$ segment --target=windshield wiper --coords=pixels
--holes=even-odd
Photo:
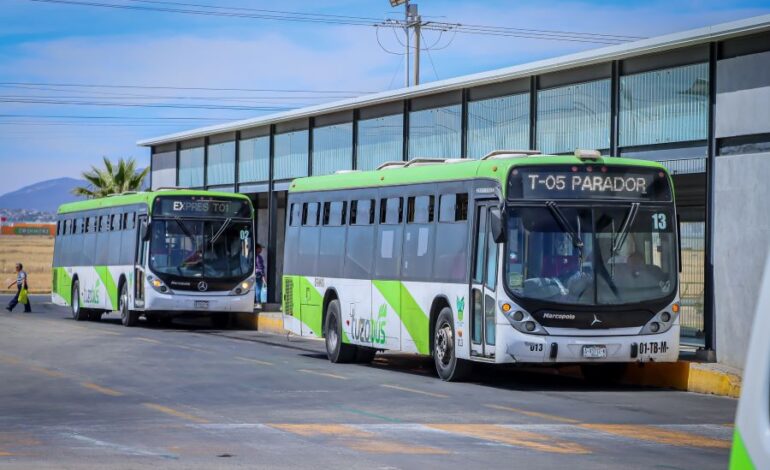
[[[573,244],[579,251],[581,260],[584,243],[577,232],[576,232],[562,212],[554,201],[548,201],[545,203],[556,220],[560,224],[562,228],[570,237]]]
[[[173,218],[177,224],[184,234],[189,238],[193,240],[195,240],[195,238],[184,224],[180,218],[180,217],[177,216]]]
[[[632,225],[639,211],[640,203],[636,202],[631,204],[631,206],[622,226],[621,227],[615,242],[612,247],[612,256],[615,256],[623,245],[628,235],[630,226]]]
[[[231,218],[227,218],[221,227],[212,238],[209,242],[212,246],[214,244],[223,233],[230,224],[232,220]]]

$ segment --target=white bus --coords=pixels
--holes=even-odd
[[[104,313],[119,311],[124,326],[135,326],[142,315],[149,321],[167,321],[177,315],[189,314],[208,315],[216,327],[226,326],[231,312],[252,312],[254,305],[254,245],[253,209],[249,199],[242,195],[189,190],[164,190],[152,192],[131,193],[61,205],[58,211],[53,264],[52,301],[59,305],[70,305],[74,320],[99,320]]]
[[[673,187],[665,167],[653,162],[598,156],[598,152],[577,152],[575,156],[541,156],[532,151],[493,153],[480,160],[415,160],[384,165],[377,170],[296,179],[290,186],[284,256],[283,301],[285,328],[296,334],[325,338],[328,357],[332,362],[369,361],[379,349],[432,355],[440,378],[453,381],[466,374],[472,361],[494,363],[583,364],[585,376],[598,377],[620,371],[619,364],[637,361],[677,361],[679,351],[678,242]]]

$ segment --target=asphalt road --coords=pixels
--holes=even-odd
[[[468,383],[444,383],[434,377],[430,361],[405,355],[379,355],[372,365],[333,365],[326,360],[321,341],[234,330],[211,330],[205,322],[178,324],[168,327],[123,328],[114,314],[98,323],[72,321],[66,309],[52,306],[45,297],[32,296],[34,314],[0,312],[0,468],[186,468],[442,468],[463,466],[472,468],[625,469],[723,469],[727,466],[736,400],[681,392],[623,387],[593,387],[576,377],[510,369],[483,369]]]

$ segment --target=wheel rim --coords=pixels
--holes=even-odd
[[[329,351],[332,352],[336,350],[339,339],[337,331],[337,321],[335,316],[331,316],[329,319],[329,327],[327,333],[327,342]]]
[[[436,355],[440,365],[443,367],[448,366],[452,358],[453,352],[452,330],[450,325],[446,322],[443,322],[438,330],[437,330],[435,342],[435,347]]]
[[[119,307],[121,314],[121,318],[125,320],[127,313],[127,297],[126,292],[124,287],[121,291],[121,294],[119,298]]]
[[[79,285],[76,281],[74,289],[73,287],[72,304],[73,312],[76,316],[79,312],[80,307],[79,302]]]

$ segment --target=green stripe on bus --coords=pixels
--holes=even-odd
[[[730,459],[730,464],[729,466],[730,470],[754,470],[755,468],[752,462],[750,455],[747,450],[737,427],[734,432],[733,442]]]
[[[53,268],[53,292],[62,297],[67,304],[71,304],[72,279],[64,267]]]
[[[94,268],[105,287],[112,310],[117,310],[118,298],[117,287],[115,282],[110,272],[108,267],[104,266],[96,266]]]
[[[372,283],[380,292],[399,317],[401,322],[409,333],[419,353],[429,355],[429,319],[427,315],[419,306],[402,282],[398,281],[384,281],[376,280]]]
[[[322,309],[323,299],[314,286],[307,277],[298,275],[300,292],[299,291],[300,301],[300,321],[303,323],[318,337],[322,337]]]

